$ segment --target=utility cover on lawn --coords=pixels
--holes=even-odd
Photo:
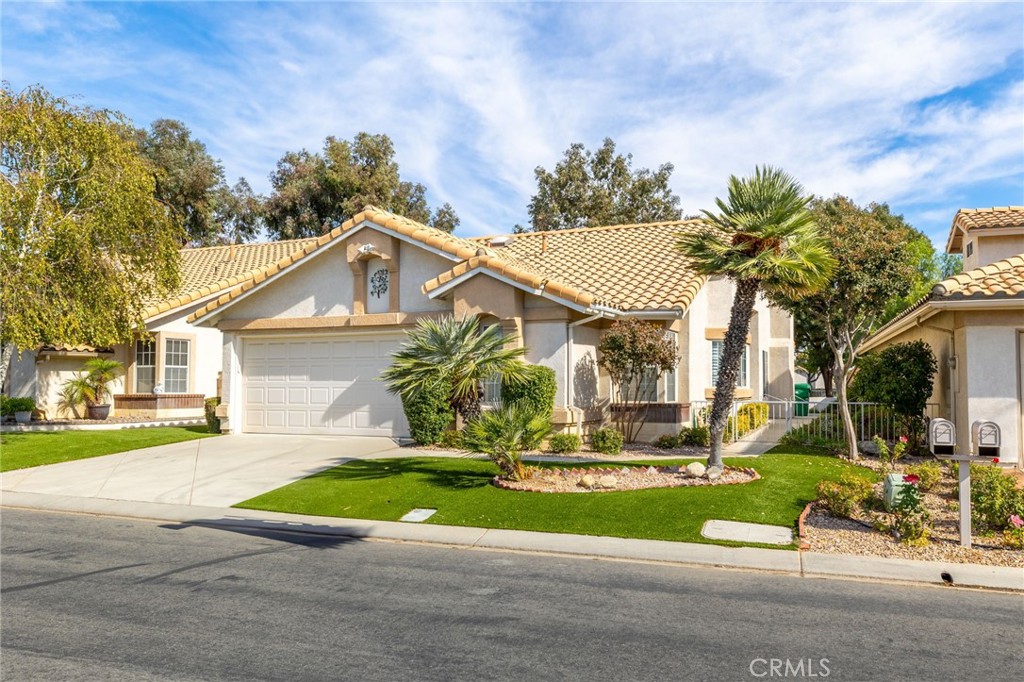
[[[786,527],[770,525],[719,520],[709,520],[704,523],[701,533],[704,537],[712,539],[782,545],[792,544],[792,529]]]
[[[436,513],[437,509],[430,509],[416,508],[407,513],[407,514],[400,518],[400,521],[407,522],[413,522],[417,523],[422,522],[429,518]]]

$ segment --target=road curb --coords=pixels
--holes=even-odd
[[[745,547],[525,531],[326,517],[243,509],[129,501],[4,491],[0,503],[2,507],[144,519],[220,528],[270,532],[294,532],[355,538],[425,543],[456,547],[530,552],[594,558],[766,571],[813,578],[846,578],[938,584],[1024,592],[1024,570],[1015,568],[893,559]]]

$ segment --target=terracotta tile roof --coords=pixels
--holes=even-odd
[[[865,343],[864,350],[868,350],[876,344],[872,342],[930,304],[941,301],[988,301],[1012,299],[1021,299],[1021,309],[1024,310],[1024,254],[1020,254],[953,276],[935,285],[929,293],[873,333]]]
[[[689,269],[687,261],[675,248],[679,233],[697,230],[703,224],[697,220],[596,227],[506,235],[507,245],[493,248],[497,258],[481,258],[472,263],[463,264],[424,285],[426,291],[433,290],[474,267],[485,267],[537,287],[546,282],[545,291],[574,302],[587,305],[594,303],[628,311],[649,310],[686,310],[707,279]],[[473,240],[486,245],[499,237],[486,237]]]
[[[181,281],[176,291],[169,298],[152,302],[145,311],[145,317],[151,317],[178,308],[245,281],[250,274],[276,262],[316,241],[312,238],[308,239],[184,249],[179,252],[181,260],[179,266]]]
[[[931,296],[936,299],[941,298],[953,300],[1007,298],[1024,298],[1024,253],[956,275],[939,283],[933,288]]]
[[[976,229],[1024,228],[1024,206],[1007,206],[975,209],[960,209],[954,217],[947,245],[947,251],[951,253],[960,252],[963,233]]]
[[[188,321],[192,322],[210,313],[294,264],[335,240],[365,221],[393,230],[400,234],[457,257],[466,260],[482,255],[493,255],[493,251],[485,246],[372,206],[367,206],[364,210],[338,227],[317,238],[292,242],[297,248],[276,261],[237,277],[233,288],[189,316]]]

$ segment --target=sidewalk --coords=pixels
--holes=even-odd
[[[827,554],[808,552],[591,536],[323,517],[207,506],[119,500],[51,494],[4,491],[0,503],[2,507],[125,517],[200,525],[228,529],[253,529],[300,532],[368,539],[430,543],[454,547],[535,552],[618,560],[662,562],[676,564],[770,571],[810,578],[849,578],[916,583],[947,584],[1024,592],[1024,570],[1015,568]]]

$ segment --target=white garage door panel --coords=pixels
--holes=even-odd
[[[328,337],[263,340],[246,339],[243,346],[244,414],[244,431],[266,433],[376,435],[396,437],[409,434],[399,398],[388,394],[378,376],[390,362],[392,353],[404,339],[404,333],[374,337]]]

